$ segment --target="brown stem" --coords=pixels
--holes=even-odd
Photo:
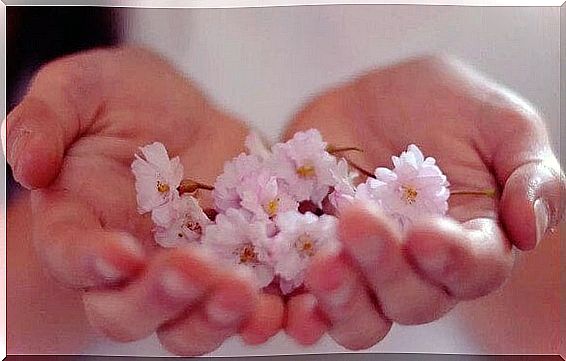
[[[214,190],[214,187],[209,185],[204,184],[190,179],[183,179],[177,189],[180,195],[187,193],[191,194],[195,192],[199,189],[210,190]]]
[[[364,151],[360,148],[356,147],[336,147],[332,145],[329,145],[327,148],[327,152],[331,154],[334,154],[342,152],[354,151],[358,152],[362,152]]]
[[[374,177],[376,176],[372,173],[366,170],[354,162],[344,157],[344,158],[350,166],[357,170],[361,173],[368,177],[376,178]]]
[[[477,191],[451,191],[450,194],[453,195],[476,195],[487,196],[491,198],[494,198],[496,194],[496,190],[494,189],[485,189],[487,190]]]

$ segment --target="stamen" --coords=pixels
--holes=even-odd
[[[417,190],[413,187],[409,186],[402,186],[403,192],[403,197],[407,203],[407,204],[411,204],[415,203],[418,194]]]
[[[264,207],[265,210],[269,217],[274,217],[277,213],[279,206],[280,198],[278,197],[268,202]]]
[[[198,234],[201,235],[202,235],[202,227],[200,224],[200,223],[189,220],[186,224],[186,227],[193,232]]]
[[[170,191],[170,187],[169,185],[158,180],[157,183],[157,189],[159,193],[164,194],[169,192]]]
[[[239,252],[239,259],[240,257],[239,263],[242,264],[256,263],[257,262],[257,258],[258,256],[253,245],[250,244],[243,247],[237,252],[236,251],[237,255]]]
[[[307,234],[302,234],[302,235],[298,237],[296,244],[295,242],[295,246],[299,251],[300,253],[309,257],[315,256],[314,255],[314,244],[312,238]]]
[[[300,177],[305,178],[311,178],[315,176],[316,175],[314,166],[307,165],[303,165],[303,166],[297,168],[296,171],[296,172]]]

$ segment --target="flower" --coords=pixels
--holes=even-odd
[[[417,218],[424,215],[445,215],[448,209],[449,184],[445,176],[437,165],[435,159],[429,156],[425,159],[419,148],[411,143],[406,151],[401,153],[399,157],[393,156],[394,169],[380,168],[375,169],[375,179],[371,178],[364,184],[358,186],[356,198],[372,200],[380,204],[385,211],[399,221],[402,226],[410,223]]]
[[[277,214],[292,210],[297,210],[299,205],[290,195],[286,193],[278,183],[277,178],[271,174],[269,170],[265,169],[256,176],[246,178],[238,190],[241,200],[241,206],[252,213],[257,220],[269,221],[274,218]]]
[[[245,179],[254,175],[262,169],[262,164],[261,160],[258,156],[241,153],[241,154],[225,164],[223,173],[217,178],[214,187],[213,195],[216,211],[223,212],[230,208],[240,208],[241,198],[237,190]]]
[[[171,213],[161,218],[157,217],[151,217],[158,226],[155,231],[154,237],[157,243],[164,247],[177,247],[189,243],[199,241],[206,226],[213,223],[207,216],[199,205],[197,199],[189,195],[184,195],[172,201],[170,207],[161,207]],[[155,212],[152,216],[156,216]]]
[[[136,154],[131,166],[132,171],[135,177],[135,187],[137,194],[138,210],[141,214],[152,211],[165,205],[178,196],[176,189],[180,183],[183,176],[183,167],[178,156],[170,160],[164,145],[155,141],[154,143],[140,148],[143,158]]]
[[[258,157],[262,160],[268,159],[271,155],[269,148],[265,144],[257,133],[252,131],[248,135],[245,140],[245,146],[248,154],[253,155]]]
[[[346,160],[341,158],[331,170],[334,181],[332,185],[333,190],[328,197],[331,204],[338,212],[353,201],[356,191],[354,184],[354,180],[358,177],[359,173],[350,171],[349,165]]]
[[[297,132],[294,137],[285,143],[281,143],[277,144],[272,147],[273,156],[270,160],[270,167],[276,175],[279,178],[286,183],[291,194],[298,202],[306,200],[310,200],[320,206],[321,202],[328,193],[330,185],[333,183],[333,178],[330,170],[335,162],[335,158],[326,151],[327,144],[323,141],[320,133],[316,129],[311,129],[304,132]]]
[[[269,252],[271,241],[267,236],[267,230],[265,222],[252,221],[252,215],[248,212],[242,209],[229,208],[225,213],[218,214],[216,218],[216,223],[205,228],[204,234],[202,240],[202,245],[219,258],[219,262],[226,262],[238,267],[245,267],[251,270],[256,277],[256,287],[261,288],[267,286],[274,279],[274,271]]]
[[[339,245],[336,232],[337,222],[337,218],[329,215],[323,215],[319,217],[309,212],[302,214],[295,211],[279,214],[275,221],[280,232],[274,237],[273,256],[275,264],[275,272],[280,278],[280,287],[283,293],[287,294],[302,284],[304,280],[306,270],[310,264],[312,257],[323,249],[329,251],[337,250]]]

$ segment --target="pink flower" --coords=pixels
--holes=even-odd
[[[252,131],[248,135],[246,138],[245,143],[246,150],[248,151],[248,154],[256,156],[262,160],[266,160],[271,156],[271,152],[261,138],[257,133]]]
[[[197,199],[189,195],[184,195],[171,202],[170,206],[161,208],[166,209],[168,214],[164,215],[157,213],[152,214],[152,218],[157,225],[154,236],[157,243],[164,247],[178,247],[193,242],[199,242],[205,228],[212,223],[199,205]]]
[[[265,169],[256,175],[245,179],[238,191],[241,198],[241,206],[245,209],[249,211],[254,215],[254,219],[264,221],[268,221],[272,219],[278,214],[292,210],[297,210],[299,205],[291,196],[286,193],[278,183],[277,178],[271,174],[269,170]]]
[[[271,264],[271,259],[269,253],[271,241],[267,236],[266,222],[252,221],[252,215],[248,212],[242,209],[229,208],[225,213],[218,214],[216,218],[216,223],[206,227],[202,241],[203,246],[217,256],[220,264],[227,263],[239,267],[245,267],[251,270],[256,277],[257,287],[260,288],[267,286],[274,279],[274,270]]]
[[[136,154],[131,166],[132,171],[135,177],[135,187],[137,194],[138,210],[141,214],[153,211],[165,205],[179,195],[176,189],[179,185],[183,176],[183,167],[178,156],[170,160],[164,145],[160,143],[156,142],[140,148],[143,158]]]
[[[354,180],[359,176],[357,172],[350,171],[349,165],[345,159],[340,159],[337,163],[331,170],[334,181],[332,185],[334,190],[328,196],[330,202],[337,212],[338,211],[353,202],[356,191],[354,184]]]
[[[272,147],[273,156],[269,165],[278,178],[279,178],[287,184],[289,190],[296,201],[310,200],[319,205],[328,193],[329,187],[333,182],[333,178],[330,170],[335,162],[335,158],[326,151],[327,144],[323,141],[320,133],[314,129],[303,132],[297,132],[294,137],[285,143],[281,143],[277,144]]]
[[[275,272],[280,278],[280,287],[283,293],[287,294],[302,284],[305,276],[305,272],[310,264],[312,257],[322,250],[331,251],[337,251],[339,246],[336,232],[337,218],[329,215],[325,215],[318,217],[309,212],[303,214],[293,211],[280,214],[276,219],[276,223],[280,232],[274,237],[273,256],[275,264]]]
[[[223,173],[217,178],[214,187],[213,195],[216,211],[223,212],[230,208],[240,208],[241,197],[238,193],[238,190],[245,178],[256,175],[262,168],[262,163],[259,157],[243,153],[225,164]]]
[[[376,168],[375,173],[376,179],[369,178],[366,183],[358,186],[356,197],[362,199],[371,200],[378,203],[386,212],[397,219],[403,226],[424,215],[445,215],[448,209],[449,185],[445,176],[437,165],[435,159],[431,157],[424,158],[423,154],[416,145],[409,145],[407,151],[403,152],[399,157],[393,156],[394,169]]]

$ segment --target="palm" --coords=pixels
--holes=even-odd
[[[488,85],[472,82],[444,66],[416,62],[402,64],[391,70],[386,69],[373,72],[344,87],[325,94],[298,115],[287,134],[310,127],[319,129],[330,143],[339,146],[355,146],[363,149],[363,153],[348,153],[347,158],[371,172],[378,166],[392,167],[391,156],[397,155],[411,143],[418,145],[426,156],[433,156],[449,179],[452,192],[496,190],[498,186],[496,175],[492,173],[489,152],[495,147],[489,136],[494,133],[501,135],[505,130],[499,122],[492,121],[508,112],[514,104]],[[495,199],[483,196],[466,195],[454,196],[450,200],[450,215],[461,221],[482,217],[493,218],[497,216]],[[477,94],[486,94],[483,98]],[[489,102],[484,101],[489,96]]]
[[[56,189],[64,189],[83,200],[93,207],[105,228],[127,231],[151,246],[151,222],[148,216],[141,217],[137,212],[133,176],[129,167],[140,146],[156,141],[165,144],[171,156],[180,156],[185,170],[185,176],[207,183],[213,183],[215,176],[221,171],[223,163],[241,151],[246,129],[236,121],[213,109],[189,82],[177,73],[166,63],[154,56],[140,56],[134,51],[122,51],[118,53],[102,54],[97,58],[85,59],[98,63],[90,76],[103,79],[94,91],[99,92],[104,99],[104,103],[98,105],[80,140],[68,148],[61,173],[52,187]],[[204,204],[210,205],[210,196],[204,192],[199,195]]]

